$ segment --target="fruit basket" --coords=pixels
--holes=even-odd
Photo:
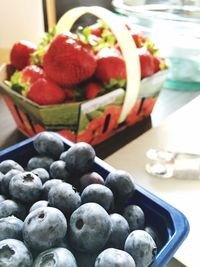
[[[187,220],[185,216],[179,211],[153,194],[137,184],[135,186],[135,192],[132,198],[129,203],[140,206],[144,212],[145,216],[145,223],[151,227],[156,230],[159,235],[161,243],[160,247],[157,254],[154,259],[153,263],[150,265],[153,267],[165,266],[171,259],[175,253],[186,237],[189,231],[189,225]],[[37,155],[34,145],[34,140],[38,137],[32,137],[0,152],[0,162],[3,162],[5,160],[10,159],[15,161],[25,168],[29,159]],[[105,179],[109,173],[113,172],[114,168],[95,156],[95,159],[92,171],[94,171],[101,175]],[[57,134],[53,133],[58,138],[64,142],[65,150],[67,150],[75,144],[72,142]]]
[[[76,89],[77,85],[72,84],[73,90],[64,88],[63,84],[58,88],[60,96],[54,94],[58,99],[58,103],[46,102],[41,102],[41,98],[37,103],[39,89],[34,95],[30,93],[30,88],[27,94],[27,88],[20,94],[18,90],[22,87],[15,88],[10,85],[10,81],[5,83],[6,80],[12,79],[12,70],[13,66],[7,65],[2,65],[0,71],[0,90],[6,103],[12,114],[20,131],[30,137],[42,131],[47,130],[58,132],[69,139],[74,142],[84,141],[94,145],[101,142],[117,132],[136,123],[151,114],[158,95],[166,78],[168,70],[166,65],[160,64],[155,71],[149,73],[148,67],[141,68],[142,72],[147,68],[147,72],[144,76],[140,69],[141,60],[139,62],[138,50],[129,31],[122,21],[119,20],[115,14],[101,7],[79,7],[66,12],[56,25],[56,32],[57,36],[65,31],[69,31],[77,20],[82,16],[88,13],[106,22],[116,38],[118,48],[120,52],[120,59],[123,54],[126,73],[126,79],[124,79],[123,84],[117,83],[108,88],[106,83],[101,83],[101,87],[102,91],[98,94],[95,90],[100,90],[93,86],[85,98],[79,96],[83,93],[86,86],[96,83],[98,79],[92,80],[93,76],[79,83],[82,87],[78,92],[78,97],[74,100],[70,99],[71,95],[77,93]],[[156,53],[157,49],[150,44],[150,50]],[[17,56],[16,65],[20,61]],[[55,101],[53,93],[51,101]],[[149,55],[154,59],[156,57]],[[50,80],[54,79],[53,75]],[[18,66],[20,71],[21,66]],[[62,67],[59,71],[62,72]]]

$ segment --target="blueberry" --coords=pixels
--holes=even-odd
[[[96,172],[92,172],[90,173],[84,174],[80,179],[80,183],[82,191],[85,187],[86,187],[91,184],[100,184],[104,185],[104,180],[102,176]]]
[[[50,173],[52,178],[56,179],[60,179],[66,181],[68,181],[70,176],[69,172],[66,168],[66,163],[64,161],[60,160],[56,161],[55,161],[51,164],[50,169]]]
[[[38,208],[45,207],[47,207],[49,203],[47,202],[49,201],[44,200],[40,200],[36,202],[31,206],[30,210],[29,208],[29,213]]]
[[[26,215],[26,211],[25,207],[21,204],[12,200],[7,199],[0,203],[0,218],[8,217],[13,215],[22,220],[24,220],[24,219]]]
[[[0,194],[1,192],[1,183],[2,179],[4,176],[4,175],[0,170]]]
[[[127,201],[133,197],[135,191],[135,187],[133,179],[131,175],[125,171],[121,170],[115,170],[117,171],[110,172],[106,178],[105,181],[105,185],[112,190],[113,193],[115,198],[115,201],[120,203],[121,204],[125,203]]]
[[[6,201],[6,197],[2,195],[0,195],[0,203],[4,201],[5,199]]]
[[[0,235],[0,241],[6,239],[10,238],[17,239],[21,240],[22,238],[22,233],[23,221],[19,219],[18,218],[13,216],[8,216],[10,217],[1,218],[0,221],[0,230],[1,228]]]
[[[124,216],[127,221],[129,225],[130,229],[131,232],[135,230],[143,230],[145,225],[145,216],[143,211],[139,206],[135,205],[128,205],[124,210],[123,216]]]
[[[107,247],[110,247],[118,249],[123,249],[126,239],[128,236],[130,232],[130,231],[128,223],[125,218],[121,215],[117,213],[114,213],[110,215],[111,225],[111,233],[107,243]]]
[[[62,212],[55,208],[51,207],[42,207],[35,210],[28,214],[24,221],[23,232],[23,237],[26,244],[32,249],[38,251],[42,251],[56,246],[57,243],[61,242],[65,235],[67,231],[67,222]]]
[[[39,154],[42,155],[46,156],[47,155],[56,159],[59,158],[60,154],[64,151],[64,145],[63,141],[59,137],[54,134],[50,132],[40,132],[36,137],[33,142],[34,147]]]
[[[81,198],[78,192],[75,191],[71,184],[63,182],[63,183],[57,185],[50,189],[52,190],[49,191],[48,198],[49,206],[52,206],[61,210],[66,217],[69,218],[73,211],[75,211],[81,204]]]
[[[52,179],[50,180],[49,180],[43,184],[43,197],[46,199],[48,199],[48,194],[51,188],[52,188],[58,184],[63,183],[63,181],[58,179]]]
[[[100,253],[96,259],[94,267],[132,267],[136,267],[135,263],[132,257],[126,252],[118,249],[112,248],[108,248]]]
[[[8,196],[9,194],[9,184],[12,178],[17,174],[22,173],[21,171],[15,169],[11,169],[13,170],[8,171],[4,176],[1,181],[1,191],[3,194]]]
[[[46,250],[40,253],[37,257],[34,262],[33,267],[43,267],[47,266],[61,267],[77,267],[76,260],[72,253],[67,249],[66,248],[62,248],[58,247],[60,248],[54,248]]]
[[[27,167],[29,171],[30,171],[37,168],[43,168],[47,170],[48,172],[50,168],[50,166],[53,162],[54,161],[51,157],[45,156],[36,156],[29,159],[29,160],[27,164]]]
[[[132,256],[135,261],[137,267],[146,267],[150,265],[152,263],[157,252],[157,248],[155,243],[152,237],[146,231],[142,230],[136,230],[132,232],[131,232],[127,238],[125,243],[124,250],[130,254]]]
[[[64,161],[64,160],[66,157],[67,151],[63,151],[65,152],[62,152],[59,158],[60,160]]]
[[[5,267],[31,267],[33,262],[31,253],[30,253],[28,249],[22,241],[14,239],[6,239],[1,241],[0,242],[0,266]]]
[[[76,250],[88,253],[96,252],[102,249],[106,243],[109,237],[111,230],[111,225],[110,218],[108,214],[99,204],[95,203],[86,203],[81,206],[76,210],[72,214],[70,220],[70,240],[71,244]]]
[[[13,160],[8,160],[10,159],[6,160],[5,160],[0,163],[0,172],[4,174],[5,174],[9,171],[13,169],[16,169],[20,171],[23,171],[23,167]]]
[[[38,176],[34,174],[31,172],[23,172],[25,173],[20,173],[14,176],[11,180],[9,186],[9,190],[10,194],[13,198],[21,201],[24,202],[32,203],[38,200],[41,194],[42,190],[42,183]]]
[[[38,176],[40,179],[43,185],[47,180],[51,179],[50,178],[49,174],[47,170],[43,168],[37,168],[32,170],[31,171],[31,172]]]
[[[82,175],[91,171],[94,163],[95,156],[95,152],[92,146],[91,145],[84,142],[80,142],[73,145],[73,146],[69,148],[62,158],[66,163],[66,167],[70,173],[74,174],[75,175]]]
[[[156,229],[151,225],[152,226],[148,225],[146,226],[145,226],[144,230],[151,235],[156,244],[158,252],[159,251],[160,251],[162,247],[163,243],[163,241],[157,230],[158,229]]]
[[[94,202],[99,204],[100,205],[107,211],[110,209],[112,204],[114,200],[112,191],[107,187],[103,185],[99,184],[90,184],[92,185],[88,185],[83,191],[81,195],[81,196],[82,203]]]

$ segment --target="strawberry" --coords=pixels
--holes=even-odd
[[[39,78],[38,80],[33,83],[30,87],[28,92],[27,97],[28,98],[33,101],[40,105],[47,105],[58,104],[63,102],[65,98],[65,94],[63,90],[57,85],[55,83],[44,78]]]
[[[151,76],[154,72],[155,67],[154,64],[154,59],[153,55],[150,54],[146,49],[140,48],[139,50],[138,48],[140,62],[141,72],[141,79],[145,78],[146,77]]]
[[[89,28],[91,30],[91,34],[97,36],[97,37],[101,37],[102,34],[104,29],[101,24],[97,23],[96,24],[90,25]]]
[[[22,71],[15,71],[11,77],[10,78],[9,83],[12,89],[13,90],[25,96],[26,96],[30,86],[33,83],[38,79],[44,77],[45,77],[44,70],[39,67],[35,65],[28,65],[30,66],[26,66]]]
[[[60,34],[56,36],[50,44],[49,47],[44,55],[43,62],[43,66],[46,73],[49,78],[55,82],[61,85],[69,86],[77,84],[87,79],[92,76],[95,71],[96,67],[96,61],[94,55],[87,48],[83,46],[79,40],[73,35],[69,33],[64,34]]]
[[[92,99],[96,97],[100,92],[101,91],[101,87],[99,83],[95,82],[90,82],[86,84],[85,89],[85,95],[87,99]]]
[[[146,41],[146,38],[142,35],[137,33],[133,33],[132,36],[133,39],[137,48],[139,48],[143,47]]]
[[[115,48],[111,48],[104,48],[99,51],[97,55],[97,67],[95,72],[95,76],[103,82],[106,83],[110,83],[111,80],[116,79],[126,79],[126,69],[125,62],[122,56],[119,51]]]
[[[155,73],[159,71],[160,70],[160,66],[161,62],[160,58],[156,57],[152,58],[154,59],[154,71]]]
[[[166,62],[164,58],[154,56],[154,73],[159,72],[157,71],[163,70],[167,68],[167,66]]]
[[[31,83],[35,82],[38,79],[44,77],[44,73],[43,69],[38,66],[34,65],[28,65],[30,66],[26,66],[21,72],[21,82],[24,83],[28,82]]]
[[[31,63],[30,56],[33,52],[35,52],[37,48],[36,45],[30,42],[26,41],[19,41],[14,44],[11,50],[10,57],[10,61],[11,63],[16,69],[21,70],[25,67]]]

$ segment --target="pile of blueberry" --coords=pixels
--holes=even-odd
[[[145,224],[145,215],[143,211],[138,205],[126,204],[128,200],[133,199],[135,191],[134,181],[130,174],[121,170],[112,171],[105,177],[94,171],[95,152],[92,146],[83,142],[75,144],[66,150],[64,142],[59,136],[48,132],[42,132],[36,136],[33,142],[36,155],[28,160],[27,166],[22,166],[14,160],[4,160],[0,164],[0,266],[8,267],[45,267],[49,266],[54,267],[145,267],[150,265],[156,255],[159,240],[156,231]]]

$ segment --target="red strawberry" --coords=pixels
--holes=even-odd
[[[85,94],[87,99],[92,99],[96,97],[99,93],[101,91],[101,87],[99,83],[95,82],[89,82],[85,87]]]
[[[161,70],[167,69],[167,64],[165,59],[157,56],[154,56],[154,71],[155,73]]]
[[[142,79],[146,77],[151,76],[154,72],[154,67],[155,69],[154,63],[154,59],[153,55],[151,55],[146,49],[140,48],[142,49],[138,49],[140,62],[141,72],[141,77]]]
[[[95,70],[96,66],[96,61],[94,55],[85,47],[81,43],[81,42],[76,39],[73,34],[67,33],[69,34],[58,34],[55,38],[51,43],[44,56],[43,61],[43,66],[46,73],[49,78],[59,84],[68,86],[77,84],[87,79],[92,76]]]
[[[33,65],[28,65],[30,66],[26,66],[21,72],[21,79],[22,83],[26,83],[27,82],[32,83],[36,81],[37,79],[42,78],[44,77],[44,73],[43,68],[42,70],[39,66]]]
[[[109,83],[112,79],[126,79],[126,69],[125,62],[122,56],[119,51],[115,48],[104,48],[98,52],[97,57],[97,67],[95,72],[95,76],[99,79],[105,83]]]
[[[139,48],[143,47],[146,40],[146,39],[143,35],[134,33],[133,32],[132,37],[135,43],[137,48]]]
[[[36,51],[37,48],[36,45],[30,42],[26,41],[21,41],[14,44],[11,50],[10,56],[10,60],[11,64],[19,70],[21,70],[28,65],[30,65],[31,61],[30,60],[30,54]]]
[[[57,85],[51,81],[48,80],[44,78],[39,78],[38,80],[31,85],[28,92],[27,97],[28,98],[33,101],[40,105],[47,105],[58,104],[63,102],[65,98],[65,94],[63,90]]]
[[[98,23],[97,23],[95,24],[94,24],[90,26],[89,27],[90,31],[91,29],[91,34],[97,36],[97,37],[101,37],[103,31],[103,27]]]
[[[160,58],[156,57],[154,57],[154,71],[155,73],[159,71],[161,69],[160,66],[161,62]]]

